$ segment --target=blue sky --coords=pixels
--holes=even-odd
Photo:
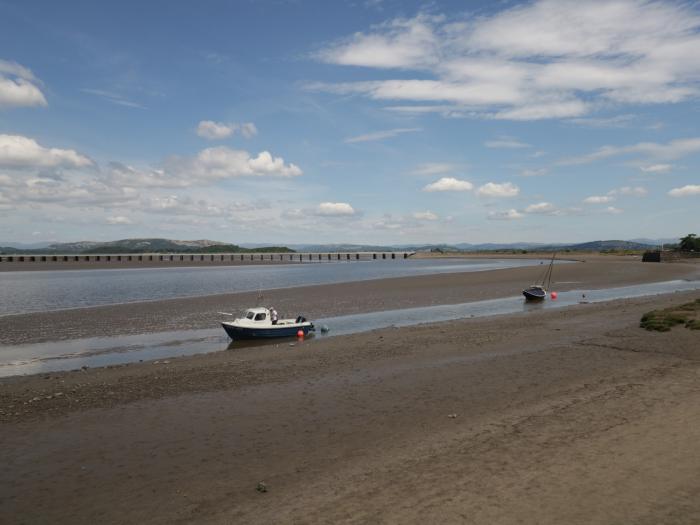
[[[276,243],[551,242],[644,237],[672,237],[700,230],[700,5],[696,2],[605,1],[467,2],[341,1],[133,2],[0,2],[0,240],[17,242],[95,240],[153,236],[186,239],[207,238],[238,243]]]

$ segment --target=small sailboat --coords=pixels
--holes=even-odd
[[[540,281],[541,284],[534,284],[523,290],[522,292],[527,301],[540,301],[545,299],[547,295],[547,291],[551,284],[553,266],[556,253],[553,253],[552,258]]]

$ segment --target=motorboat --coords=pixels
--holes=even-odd
[[[304,317],[300,315],[294,319],[280,319],[274,322],[269,308],[261,307],[247,309],[243,317],[237,318],[230,322],[221,322],[222,326],[231,339],[251,339],[285,337],[297,336],[300,330],[306,336],[310,332],[315,330],[313,323],[309,321]]]
[[[553,253],[551,261],[538,282],[538,284],[534,284],[523,290],[522,292],[525,297],[526,301],[539,301],[544,300],[547,296],[547,290],[551,284],[553,266],[556,253]]]

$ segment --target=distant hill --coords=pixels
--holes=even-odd
[[[107,242],[86,241],[52,244],[47,247],[36,249],[31,249],[8,247],[0,247],[0,253],[10,254],[27,253],[58,254],[147,253],[279,253],[291,253],[295,251],[289,248],[280,246],[268,246],[249,249],[232,244],[208,240],[183,241],[158,238],[148,238],[144,239],[125,239]]]
[[[287,246],[273,246],[258,244],[250,244],[242,246],[209,240],[174,240],[159,238],[146,238],[142,239],[125,239],[108,242],[84,241],[68,243],[58,243],[31,249],[18,243],[0,248],[0,254],[88,254],[111,253],[279,253],[306,252],[312,253],[335,252],[382,252],[403,251],[426,252],[433,251],[470,253],[475,252],[552,251],[602,251],[654,249],[660,245],[660,240],[667,244],[679,241],[673,239],[603,240],[571,244],[561,243],[530,243],[526,242],[504,243],[496,243],[414,244],[386,245],[354,244],[294,244]]]
[[[598,251],[621,250],[645,250],[655,247],[651,245],[631,241],[615,240],[607,240],[603,241],[597,241],[561,246],[556,249],[568,249],[574,251]]]

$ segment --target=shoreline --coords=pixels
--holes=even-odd
[[[3,422],[0,522],[21,516],[30,521],[85,523],[286,522],[456,522],[466,515],[474,523],[516,524],[524,516],[537,523],[696,522],[700,514],[697,474],[700,464],[700,371],[699,334],[681,327],[666,333],[648,332],[638,327],[642,312],[700,298],[697,291],[485,318],[394,328],[290,345],[276,345],[137,364],[10,378],[0,381],[0,417]],[[254,490],[260,480],[269,487],[266,495]]]
[[[539,266],[473,272],[437,274],[285,288],[264,291],[264,304],[274,304],[281,315],[295,316],[301,313],[309,319],[441,304],[453,304],[518,295],[524,286],[537,279],[542,270]],[[217,312],[242,310],[259,303],[259,292],[233,293],[159,300],[0,316],[0,345],[14,345],[62,340],[217,327],[221,317]],[[678,279],[700,279],[700,265],[692,264],[663,265],[607,256],[592,256],[579,263],[558,266],[553,286],[559,291],[579,289],[596,289],[613,286],[622,286]]]

